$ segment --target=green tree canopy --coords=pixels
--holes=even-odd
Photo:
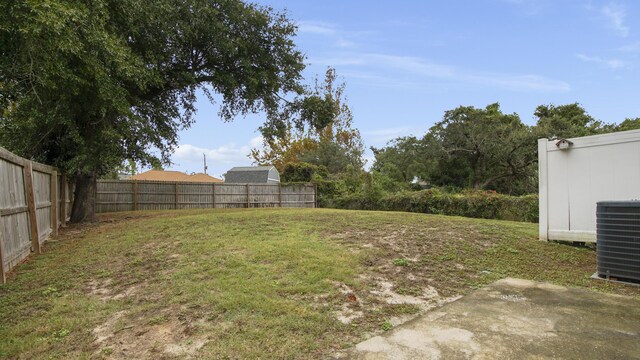
[[[316,115],[312,109],[327,106],[316,102],[308,106],[300,97],[283,105],[283,96],[303,93],[300,85],[303,57],[293,43],[296,27],[284,15],[266,7],[251,5],[239,0],[96,0],[89,2],[69,0],[45,0],[28,2],[5,1],[0,8],[0,143],[18,154],[56,166],[76,176],[76,201],[71,220],[80,221],[93,217],[91,193],[96,177],[116,167],[128,158],[144,165],[166,164],[177,143],[177,132],[192,125],[197,91],[205,92],[213,102],[215,93],[221,97],[220,116],[228,121],[240,114],[263,111],[268,115],[264,130],[278,129],[297,112],[297,123],[309,120],[313,127],[326,122],[322,114]],[[303,115],[300,109],[312,108]]]
[[[615,126],[615,131],[623,131],[640,129],[640,117],[638,118],[628,118],[619,124]]]
[[[589,115],[585,109],[577,103],[562,105],[541,105],[536,108],[534,115],[537,118],[536,131],[541,138],[545,137],[550,139],[567,138],[594,135],[614,131],[613,127],[596,119]]]
[[[361,172],[364,165],[362,157],[364,150],[364,145],[358,129],[353,127],[353,117],[346,98],[345,91],[346,86],[344,82],[338,83],[338,78],[335,69],[328,68],[322,81],[317,80],[306,98],[291,105],[300,111],[303,119],[307,119],[304,123],[294,120],[285,121],[284,130],[281,134],[271,132],[269,128],[261,127],[264,138],[263,149],[252,149],[251,156],[256,163],[275,166],[282,172],[289,163],[303,162],[325,167],[331,174],[346,173],[348,165]]]
[[[503,114],[498,103],[489,105],[484,109],[479,109],[472,107],[461,107],[445,112],[444,119],[433,126],[427,136],[432,136],[440,149],[439,174],[447,176],[450,169],[457,173],[466,168],[467,175],[465,181],[467,186],[479,189],[494,188],[497,182],[502,179],[510,179],[514,181],[529,174],[532,164],[536,163],[536,139],[530,127],[522,123],[517,114]],[[456,173],[457,178],[461,177]]]
[[[434,167],[437,166],[436,158],[432,152],[434,148],[427,143],[429,139],[419,139],[414,136],[401,137],[391,141],[384,148],[371,148],[375,156],[375,160],[371,170],[384,174],[394,181],[406,184],[410,183],[416,178],[427,180]]]
[[[295,163],[287,163],[284,168],[283,172],[281,174],[281,181],[286,183],[299,182],[311,182],[315,177],[324,178],[328,176],[326,167],[311,164],[304,162],[297,162]]]
[[[417,177],[436,185],[464,188],[491,189],[511,193],[525,193],[534,190],[535,183],[530,180],[535,175],[536,149],[536,137],[532,127],[523,124],[517,114],[503,114],[498,103],[489,105],[483,109],[462,106],[445,112],[443,120],[437,123],[420,139],[413,137],[398,138],[383,149],[373,149],[376,159],[372,169],[398,182],[407,183]]]
[[[616,131],[640,129],[640,118],[630,118],[617,125],[601,122],[591,116],[578,104],[538,106],[534,115],[538,118],[535,126],[524,125],[517,114],[503,114],[497,102],[482,109],[462,106],[446,112],[442,120],[431,127],[423,138],[407,137],[395,139],[382,149],[373,148],[375,159],[372,169],[398,183],[404,184],[416,177],[430,182],[435,185],[465,188],[489,189],[512,194],[525,194],[537,191],[537,138],[565,138],[601,134]]]

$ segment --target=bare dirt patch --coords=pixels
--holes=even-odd
[[[136,284],[129,286],[114,288],[113,283],[113,279],[108,278],[101,280],[92,280],[89,284],[89,291],[90,295],[97,297],[104,302],[112,300],[118,300],[134,296],[143,288],[143,284]]]
[[[155,357],[172,357],[189,358],[194,357],[201,348],[209,341],[207,337],[198,333],[207,326],[205,321],[193,323],[182,321],[173,314],[177,312],[167,309],[160,314],[149,318],[150,314],[142,314],[134,315],[127,311],[121,311],[114,314],[103,323],[94,328],[92,332],[95,338],[94,343],[97,349],[93,356],[115,359],[146,358]]]
[[[413,226],[382,226],[370,229],[343,229],[324,235],[358,252],[366,272],[359,277],[363,288],[355,290],[348,287],[344,284],[333,284],[345,296],[344,302],[336,306],[336,318],[346,324],[359,324],[367,322],[371,325],[381,321],[388,322],[394,326],[407,321],[426,311],[457,299],[462,295],[457,283],[449,283],[439,276],[439,272],[464,272],[466,268],[464,264],[448,261],[449,244],[442,238],[461,237],[461,231],[468,232],[473,242],[483,240],[474,229],[457,229],[455,233],[450,229],[419,225]],[[424,265],[427,261],[442,259],[446,264],[435,262],[432,266]],[[352,293],[357,301],[350,301],[345,297]]]
[[[335,312],[337,320],[345,324],[357,323],[358,320],[365,321],[376,320],[376,314],[385,314],[385,320],[394,326],[401,324],[414,318],[423,312],[460,298],[458,296],[448,297],[442,297],[434,287],[428,286],[421,289],[419,293],[414,295],[400,294],[394,291],[395,285],[386,278],[380,277],[372,278],[364,274],[359,277],[365,285],[361,291],[355,291],[345,284],[337,282],[333,285],[343,294],[343,301]],[[393,309],[398,308],[402,310],[398,312]]]

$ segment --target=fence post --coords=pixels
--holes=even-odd
[[[53,236],[58,236],[58,203],[57,192],[58,186],[57,175],[57,171],[53,171],[50,175],[50,203],[51,201],[50,215],[52,231]]]
[[[4,246],[3,227],[3,223],[1,220],[1,216],[0,219],[0,284],[5,284],[6,282],[6,274],[4,266]]]
[[[36,254],[40,254],[41,250],[40,247],[38,229],[37,225],[36,210],[34,191],[32,175],[32,164],[30,161],[26,161],[25,165],[23,168],[23,172],[25,184],[25,189],[27,200],[28,210],[30,222],[30,229],[32,245],[32,249]]]
[[[278,183],[279,191],[278,196],[279,194],[279,207],[282,208],[282,187],[281,183]]]
[[[178,182],[176,182],[175,185],[175,200],[174,209],[178,210]]]
[[[538,157],[539,199],[539,240],[548,241],[549,225],[548,213],[549,208],[548,195],[548,148],[547,150],[548,139],[538,139]]]
[[[70,183],[68,184],[69,188],[68,196],[69,198],[69,205],[71,208],[69,212],[71,213],[73,208],[73,205],[75,201],[74,195],[75,185],[74,183]],[[97,190],[97,187],[96,188]]]
[[[317,202],[317,184],[314,183],[313,186],[314,184],[314,195],[313,193],[314,199],[314,208],[317,208],[318,207]]]
[[[61,197],[60,218],[60,225],[63,227],[67,226],[66,225],[67,203],[67,186],[68,188],[67,182],[66,175],[62,174],[61,177],[61,181],[60,181],[62,185],[61,190],[61,194],[60,199]]]
[[[249,185],[247,182],[246,187],[246,207],[249,208],[250,201],[249,196]]]
[[[215,196],[215,185],[217,184],[213,183],[212,184],[212,208],[216,209]]]
[[[132,184],[133,190],[133,210],[135,211],[139,209],[138,200],[138,184],[136,180],[133,180]]]

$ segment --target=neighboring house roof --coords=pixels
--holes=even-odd
[[[210,182],[214,183],[218,182],[222,182],[222,180],[202,173],[191,175],[182,172],[176,171],[150,170],[143,173],[137,174],[130,179],[135,180],[160,181],[187,182]]]
[[[190,176],[188,181],[195,182],[223,182],[223,180],[213,177],[203,173],[198,173]]]
[[[251,167],[235,167],[229,170],[225,175],[225,183],[277,183],[281,181],[277,169],[273,166],[253,166]]]

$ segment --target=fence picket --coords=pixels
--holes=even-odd
[[[64,227],[65,225],[66,227],[67,209],[67,191],[68,189],[66,176],[63,174],[61,177],[61,184],[62,182],[60,200],[61,201],[60,206],[60,226]]]
[[[27,162],[23,169],[25,186],[25,190],[27,201],[28,210],[29,216],[32,251],[39,255],[41,251],[40,247],[39,236],[36,213],[36,208],[34,190],[33,183],[32,166],[31,162]]]
[[[134,205],[133,206],[133,211],[138,210],[139,207],[138,202],[138,186],[136,181],[133,181],[132,185],[133,189],[133,201]]]
[[[174,187],[175,191],[175,200],[174,209],[178,209],[178,198],[179,194],[178,185],[179,187],[178,182],[176,182]]]
[[[51,204],[50,213],[50,220],[52,232],[53,237],[58,235],[58,195],[57,197],[58,184],[57,171],[53,171],[50,176],[50,199]]]
[[[3,223],[0,220],[0,280],[0,284],[5,284],[6,282],[6,274],[4,262],[5,262],[4,249]]]

